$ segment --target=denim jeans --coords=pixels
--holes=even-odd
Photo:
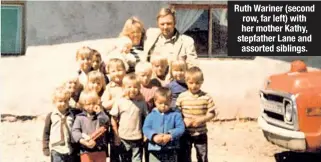
[[[53,150],[51,152],[51,162],[73,162],[73,160],[72,155],[68,154],[62,154],[57,152]]]

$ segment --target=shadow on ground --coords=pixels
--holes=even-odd
[[[274,155],[276,162],[320,162],[321,160],[321,152],[317,153],[305,153],[299,152],[286,151],[278,153],[277,153]]]

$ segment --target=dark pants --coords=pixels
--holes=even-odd
[[[121,145],[119,146],[120,152],[119,152],[120,154],[121,162],[142,162],[143,146],[143,141],[141,140],[126,140],[122,139],[121,141]]]
[[[57,152],[53,150],[51,152],[51,162],[73,162],[73,160],[72,155],[68,154],[62,154]]]
[[[207,134],[203,134],[198,136],[190,136],[190,135],[186,133],[181,137],[180,142],[180,147],[178,155],[178,162],[192,162],[191,158],[192,148],[194,143],[194,147],[196,150],[197,161],[200,162],[208,162],[208,147],[207,143],[208,137],[207,139]]]
[[[177,155],[176,151],[172,150],[165,150],[167,151],[163,150],[165,151],[150,151],[149,157],[149,161],[152,162],[177,162]]]
[[[145,162],[149,162],[149,154],[150,154],[148,150],[148,139],[145,143],[144,141],[144,158]]]

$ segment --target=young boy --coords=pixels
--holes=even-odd
[[[106,132],[100,133],[102,134],[94,139],[93,134],[97,132],[101,127],[107,127],[109,120],[108,116],[102,110],[100,103],[100,99],[96,92],[92,91],[84,91],[80,96],[79,102],[81,106],[85,111],[77,115],[74,123],[72,129],[72,136],[75,142],[79,143],[81,145],[80,150],[80,154],[81,162],[106,162],[106,154],[105,150],[107,149]]]
[[[186,151],[180,151],[180,157],[179,161],[191,162],[191,151],[193,143],[196,150],[198,162],[208,162],[207,139],[207,130],[206,123],[212,119],[216,116],[216,108],[212,98],[206,93],[201,90],[201,86],[204,80],[202,72],[200,68],[196,67],[192,67],[186,71],[185,78],[186,83],[188,87],[188,91],[181,93],[178,97],[176,102],[183,115],[185,125],[187,129],[186,133],[183,135],[181,144],[182,144],[181,148],[185,148]]]
[[[140,90],[140,84],[134,74],[129,74],[124,77],[123,81],[124,97],[118,99],[115,103],[110,113],[112,117],[112,125],[114,133],[114,141],[115,145],[120,147],[120,156],[122,162],[141,162],[142,160],[143,139],[142,130],[143,120],[146,116],[148,112],[146,103],[141,95]]]
[[[163,55],[159,54],[160,53],[156,53],[152,55],[151,60],[153,74],[152,77],[152,84],[161,87],[163,87],[169,83],[169,76],[171,75],[168,75],[168,58]]]
[[[91,70],[92,72],[92,64],[93,50],[90,48],[85,46],[77,50],[76,56],[76,60],[79,65],[79,82],[81,83],[84,88],[87,83],[87,75]]]
[[[96,71],[98,71],[104,74],[104,75],[106,74],[105,67],[106,66],[104,62],[103,63],[101,55],[97,50],[93,49],[92,48],[93,53],[92,60],[92,69]],[[107,83],[109,82],[107,81],[106,81]]]
[[[110,81],[107,85],[104,92],[102,96],[102,104],[106,111],[108,111],[112,108],[113,102],[114,104],[115,99],[121,97],[123,94],[122,81],[124,77],[126,74],[126,70],[124,62],[122,60],[115,58],[114,58],[110,60],[106,67],[106,71],[109,73]]]
[[[43,134],[43,152],[45,156],[51,156],[51,161],[58,162],[63,162],[76,161],[75,153],[72,147],[71,136],[70,132],[73,124],[76,113],[72,111],[69,107],[69,102],[71,95],[69,91],[63,86],[61,86],[54,91],[53,98],[53,103],[55,108],[52,112],[48,114],[45,120],[45,124]]]
[[[149,112],[155,107],[153,97],[154,99],[154,95],[158,87],[151,84],[152,68],[152,67],[151,63],[147,62],[140,62],[136,65],[135,69],[135,73],[137,77],[137,78],[140,82],[141,85],[140,90],[145,99],[145,101],[147,104]]]
[[[143,128],[143,132],[145,136],[149,139],[148,150],[150,151],[149,160],[151,162],[177,162],[177,155],[176,151],[179,147],[179,140],[185,131],[185,127],[183,119],[181,114],[178,109],[174,109],[170,107],[171,101],[171,93],[169,89],[160,87],[156,92],[154,97],[155,101],[156,108],[152,110],[152,111],[146,118]]]
[[[185,82],[185,73],[187,69],[187,65],[185,61],[183,60],[172,61],[171,64],[170,73],[173,79],[166,87],[167,87],[171,90],[172,94],[172,98],[171,107],[175,108],[176,106],[176,100],[180,93],[187,91],[187,86]]]

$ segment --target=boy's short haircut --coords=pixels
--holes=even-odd
[[[130,74],[126,74],[123,79],[123,85],[126,85],[127,83],[133,81],[131,82],[135,82],[136,86],[137,84],[139,88],[140,87],[140,83],[135,74],[131,73]]]
[[[88,101],[93,101],[97,103],[98,105],[101,101],[100,98],[97,93],[92,91],[84,90],[80,95],[79,100],[78,102],[81,107],[82,107],[88,103]]]
[[[106,84],[104,75],[100,72],[98,71],[92,71],[88,73],[88,82],[95,81],[95,80],[99,80],[100,82],[101,84],[102,82],[102,87],[105,88]]]
[[[164,64],[168,65],[168,57],[167,59],[166,55],[163,55],[159,53],[154,53],[153,55],[152,53],[150,60],[151,64],[154,64],[156,62],[162,62],[160,63]]]
[[[152,64],[149,62],[138,62],[135,67],[135,71],[136,73],[141,72],[148,70],[148,71],[152,72]]]
[[[112,65],[116,65],[122,67],[126,72],[126,67],[124,62],[120,59],[116,58],[111,58],[113,59],[108,60],[108,64],[106,65],[106,69],[105,69],[108,74],[109,72],[110,66]]]
[[[93,57],[93,51],[90,47],[84,46],[80,48],[79,48],[76,53],[76,60],[79,60],[79,58],[85,56],[91,58]]]
[[[171,98],[171,92],[169,88],[163,87],[159,87],[156,91],[154,95],[154,100],[156,100],[159,96],[164,97],[168,99],[169,98]]]
[[[195,81],[199,81],[203,82],[204,80],[203,72],[202,71],[199,67],[194,66],[194,67],[189,68],[186,72],[185,75],[185,79],[186,81],[191,80],[191,79]]]
[[[66,86],[59,86],[59,87],[55,89],[53,94],[52,97],[52,101],[55,102],[56,102],[59,97],[61,100],[61,98],[65,100],[69,100],[71,97],[71,93],[64,87]]]

